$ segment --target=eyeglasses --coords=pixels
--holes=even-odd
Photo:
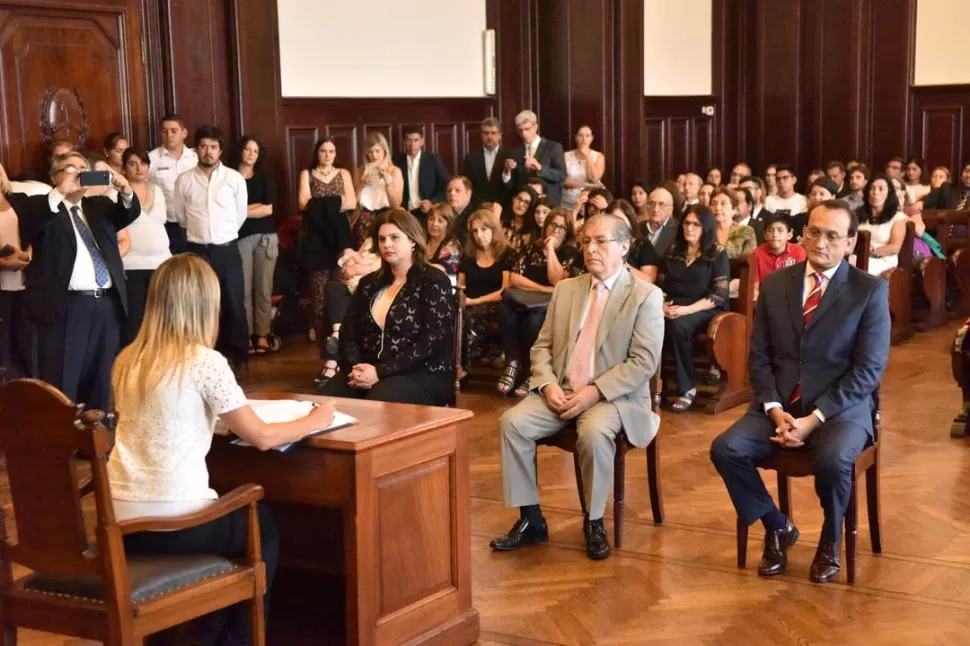
[[[553,222],[555,223],[550,223],[547,227],[547,229],[554,230],[563,231],[567,231],[567,226],[564,224],[557,223]]]
[[[514,201],[518,202],[518,203],[527,205],[527,206],[531,204],[531,199],[525,198],[523,198],[519,196],[515,196]]]
[[[580,242],[583,247],[595,248],[601,250],[606,248],[610,242],[618,241],[614,238],[597,238],[593,239],[585,238]]]
[[[671,203],[660,202],[652,201],[646,201],[646,208],[657,209],[663,209],[672,207],[674,205]]]
[[[813,240],[820,240],[823,236],[827,243],[836,243],[844,239],[848,239],[854,236],[850,235],[842,235],[835,231],[823,231],[815,226],[806,226],[804,230],[804,237]]]
[[[57,170],[58,173],[63,172],[73,175],[87,170],[87,167],[80,167],[73,165],[68,165],[58,169]]]
[[[702,225],[697,221],[689,220],[685,220],[683,223],[683,227],[686,228],[690,227],[697,228],[702,228]]]

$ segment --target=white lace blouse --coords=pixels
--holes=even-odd
[[[107,463],[113,499],[122,501],[183,502],[188,503],[214,499],[218,496],[209,486],[209,477],[205,460],[211,446],[213,432],[218,416],[242,407],[247,401],[226,359],[214,350],[200,346],[187,366],[180,384],[178,378],[167,379],[150,393],[138,410],[127,405],[124,391],[116,393],[117,406],[119,414],[115,446]]]

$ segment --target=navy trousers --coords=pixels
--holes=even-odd
[[[768,439],[774,435],[775,426],[767,416],[759,411],[750,411],[713,441],[710,452],[712,461],[723,480],[739,517],[749,524],[763,517],[774,505],[755,464],[782,449]],[[815,490],[824,514],[821,540],[838,541],[841,535],[842,521],[850,499],[852,469],[855,460],[869,441],[869,431],[858,424],[833,418],[815,429],[806,440],[804,450],[810,451],[815,479]]]

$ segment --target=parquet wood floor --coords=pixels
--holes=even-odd
[[[892,349],[889,371],[883,387],[883,456],[882,471],[883,555],[871,555],[864,510],[860,514],[858,585],[813,585],[806,576],[819,534],[821,514],[809,480],[793,482],[793,508],[803,538],[791,551],[789,575],[766,581],[755,572],[760,552],[761,526],[753,525],[749,545],[749,568],[741,571],[735,567],[735,517],[727,495],[707,456],[710,440],[744,411],[740,407],[716,417],[692,413],[680,416],[664,412],[661,434],[661,470],[667,519],[663,526],[652,525],[642,452],[628,455],[626,545],[605,562],[593,563],[585,557],[571,458],[550,448],[540,450],[541,499],[552,533],[548,545],[512,554],[492,554],[487,541],[507,530],[517,513],[502,506],[496,417],[510,404],[483,387],[461,396],[459,404],[478,413],[469,429],[472,460],[474,604],[481,614],[481,644],[529,646],[576,645],[701,644],[970,644],[970,501],[970,449],[966,441],[949,438],[949,423],[959,407],[960,395],[950,375],[948,351],[955,325],[914,338]],[[305,390],[318,365],[312,347],[294,340],[278,356],[253,361],[248,387]],[[84,642],[22,631],[23,646],[79,645]]]

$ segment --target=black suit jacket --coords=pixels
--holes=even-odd
[[[937,189],[935,189],[927,196],[923,199],[923,207],[927,209],[946,209],[951,210],[957,208],[962,198],[963,193],[970,190],[951,182],[946,182]],[[966,205],[970,208],[970,202]]]
[[[806,266],[804,262],[771,273],[762,281],[757,305],[749,355],[750,380],[755,396],[748,413],[763,414],[763,405],[770,402],[787,403],[797,386],[801,386],[803,407],[807,410],[818,408],[828,421],[836,418],[856,423],[872,434],[873,391],[878,387],[888,361],[891,323],[888,305],[888,282],[853,267],[844,260],[837,269],[808,326],[804,326],[802,313]]]
[[[677,239],[677,232],[680,225],[680,221],[676,216],[671,216],[665,224],[656,239],[655,243],[651,243],[657,253],[660,257],[664,257],[667,251]],[[648,230],[646,224],[643,224],[641,228],[645,240],[649,243],[649,239],[647,235]]]
[[[464,160],[462,174],[469,179],[472,184],[472,204],[479,205],[485,202],[504,204],[508,189],[502,179],[505,161],[513,156],[507,151],[500,148],[496,153],[495,160],[493,165],[491,177],[487,176],[485,163],[484,150],[479,150],[469,153]]]
[[[537,176],[544,180],[547,186],[546,193],[553,204],[558,206],[561,200],[562,184],[566,177],[566,171],[563,146],[556,142],[542,138],[534,156],[542,167],[541,171],[536,172],[525,168],[525,144],[521,143],[511,154],[517,165],[507,185],[510,189],[526,183],[530,176]]]
[[[355,242],[348,218],[341,212],[342,196],[313,197],[306,206],[300,232],[301,239],[299,248],[304,264],[310,269],[316,271],[324,269],[332,270],[337,268],[337,261],[345,249],[355,249]]]
[[[77,242],[70,216],[64,207],[55,212],[51,211],[47,194],[27,198],[22,202],[26,216],[19,217],[21,240],[24,246],[31,245],[33,249],[32,261],[26,268],[26,303],[30,319],[37,324],[51,324],[61,319],[77,252]],[[127,299],[126,280],[117,240],[118,231],[128,226],[142,213],[137,196],[132,195],[130,206],[125,207],[121,198],[116,203],[104,196],[83,198],[81,205],[85,218],[107,264],[113,285],[119,295],[123,314],[127,316]]]
[[[418,176],[419,184],[418,189],[419,197],[435,203],[444,201],[447,184],[451,177],[440,157],[433,153],[422,151],[419,163]],[[410,180],[407,163],[407,155],[403,153],[394,154],[393,163],[401,170],[403,177],[403,204],[406,208],[415,209],[418,205],[408,205],[410,190]]]

